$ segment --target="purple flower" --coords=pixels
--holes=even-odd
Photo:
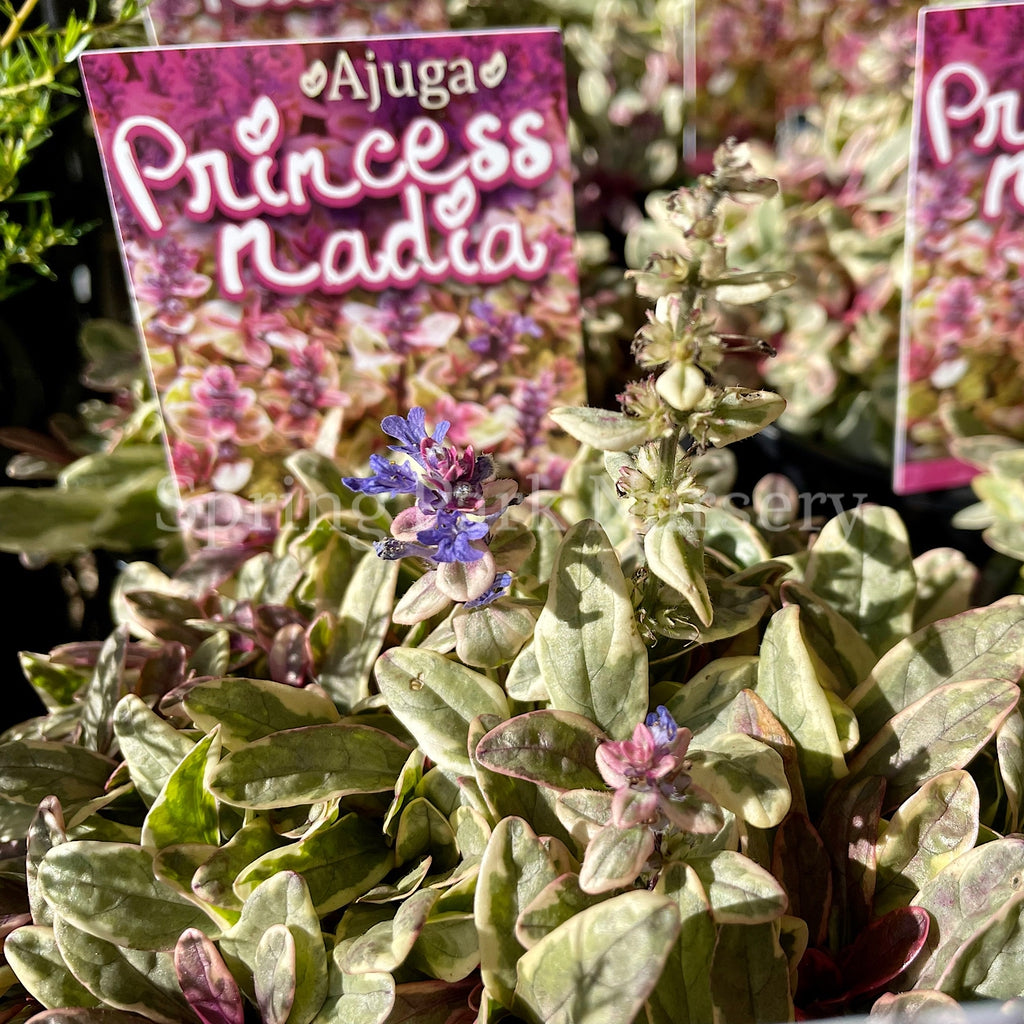
[[[506,571],[497,574],[490,588],[478,598],[465,602],[465,607],[472,609],[486,606],[507,594],[511,586],[512,574]]]
[[[515,480],[497,480],[492,458],[476,455],[471,446],[464,450],[444,443],[450,424],[443,420],[428,434],[424,409],[416,406],[406,417],[387,416],[381,426],[398,444],[389,447],[404,458],[396,463],[376,454],[370,458],[371,477],[343,479],[346,487],[365,494],[415,494],[415,502],[396,513],[391,525],[391,536],[374,544],[377,556],[387,559],[418,557],[430,566],[395,609],[395,621],[410,624],[438,613],[451,600],[474,607],[484,606],[507,592],[512,578],[508,561],[500,571],[488,546],[492,525],[518,496]]]
[[[382,428],[388,435],[404,443],[397,445],[389,445],[390,450],[407,454],[421,463],[421,449],[423,441],[441,444],[450,426],[448,421],[439,422],[431,435],[427,434],[425,424],[425,409],[418,406],[410,410],[406,418],[395,415],[386,416],[381,423]]]
[[[405,493],[415,493],[418,487],[419,477],[407,464],[396,464],[377,454],[372,454],[369,459],[370,467],[374,472],[373,476],[367,478],[347,477],[343,478],[343,483],[351,490],[368,494],[385,494],[395,495]]]
[[[490,530],[487,522],[474,522],[460,512],[452,512],[441,509],[435,517],[435,526],[418,532],[417,537],[422,544],[437,547],[432,556],[436,562],[469,562],[479,560],[484,553],[480,550],[473,547],[471,542],[485,538]]]
[[[690,729],[679,728],[665,706],[659,706],[656,711],[648,715],[645,722],[637,724],[631,740],[607,741],[599,745],[596,754],[597,766],[603,778],[615,791],[612,806],[612,819],[615,826],[623,828],[644,823],[661,832],[671,825],[692,832],[715,832],[721,824],[721,818],[709,794],[692,784],[685,756],[692,737]]]

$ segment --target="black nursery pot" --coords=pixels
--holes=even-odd
[[[804,506],[817,514],[829,516],[869,503],[891,507],[898,512],[907,528],[913,553],[917,555],[936,547],[955,547],[976,565],[984,564],[992,554],[978,531],[955,529],[952,524],[953,515],[977,500],[969,487],[899,496],[892,489],[890,467],[837,455],[824,446],[794,435],[773,425],[732,447],[738,462],[737,490],[748,495],[759,479],[769,473],[779,473],[787,477],[803,497]]]

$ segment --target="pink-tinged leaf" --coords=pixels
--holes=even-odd
[[[845,947],[870,921],[876,877],[876,855],[879,821],[886,790],[886,781],[877,775],[852,781],[845,779],[833,787],[817,828],[832,859],[834,868],[834,908],[838,917],[840,942]]]
[[[213,941],[194,928],[182,933],[174,952],[175,969],[181,989],[192,1008],[205,1024],[244,1024],[244,1007],[238,987]]]
[[[607,736],[586,717],[569,711],[544,709],[517,716],[499,724],[484,735],[477,745],[474,754],[476,759],[489,770],[519,778],[561,791],[577,789],[605,789],[605,783],[598,771],[597,750]]]
[[[901,974],[921,952],[926,942],[930,925],[930,915],[921,907],[911,906],[897,908],[872,922],[858,936],[852,945],[843,953],[840,964],[848,997],[853,997],[874,992]]]
[[[790,814],[780,825],[775,835],[772,861],[772,872],[784,886],[789,898],[789,914],[801,918],[808,924],[810,946],[814,947],[823,945],[827,937],[828,923],[832,902],[833,884],[831,863],[823,841],[811,823],[804,815]]]

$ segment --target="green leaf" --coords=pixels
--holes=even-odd
[[[569,711],[539,710],[514,717],[491,729],[476,746],[475,757],[480,764],[492,771],[521,778],[561,791],[586,788],[605,789],[605,783],[598,770],[595,757],[597,746],[608,737],[587,718]]]
[[[695,434],[699,432],[702,443],[721,448],[758,433],[777,419],[786,408],[786,401],[777,393],[764,390],[758,391],[743,387],[724,387],[716,398],[713,411],[702,415],[700,424],[691,424],[691,428]]]
[[[664,866],[654,891],[668,896],[676,903],[681,921],[681,929],[656,986],[650,996],[648,1005],[652,1024],[704,1024],[715,1019],[711,988],[711,969],[717,934],[708,899],[694,869],[686,863],[670,862]]]
[[[912,631],[916,586],[911,553],[905,527],[895,510],[881,506],[865,504],[832,518],[826,523],[811,549],[805,573],[806,585],[826,600],[851,623],[874,651],[881,655]]]
[[[413,947],[407,960],[409,966],[429,976],[450,983],[465,979],[479,965],[479,950],[474,915],[471,911],[453,912],[434,914],[428,918]]]
[[[944,971],[953,961],[958,951],[988,927],[989,922],[1007,906],[1016,903],[1024,889],[1024,838],[1004,837],[981,845],[955,859],[924,885],[912,905],[923,907],[931,915],[933,923],[925,950],[908,968],[905,984],[920,989],[936,989]]]
[[[753,524],[740,515],[718,506],[708,506],[702,510],[705,521],[703,544],[705,550],[719,557],[724,557],[737,568],[746,568],[770,561],[771,552]]]
[[[199,681],[188,690],[182,702],[186,712],[198,728],[208,732],[220,724],[222,740],[226,749],[236,750],[253,741],[280,731],[307,726],[337,723],[341,717],[331,701],[313,689],[288,686],[271,680],[226,677],[218,679]]]
[[[722,850],[708,857],[689,857],[687,862],[697,875],[705,892],[716,924],[755,924],[776,920],[786,911],[787,897],[785,891],[772,874],[741,853],[730,850]]]
[[[73,744],[44,740],[24,739],[0,744],[0,798],[34,808],[47,796],[55,796],[64,807],[85,802],[102,794],[107,780],[116,766],[114,761],[103,755]]]
[[[941,686],[961,681],[989,679],[1016,682],[1024,671],[1024,597],[1010,596],[983,608],[974,609],[943,621],[930,624],[902,641],[880,660],[868,678],[849,696],[848,703],[859,718],[862,737],[873,737],[892,716]]]
[[[356,974],[346,973],[337,963],[337,949],[328,964],[328,985],[326,998],[321,1009],[313,1020],[312,1024],[385,1024],[395,1003],[395,983],[390,974],[383,972]]]
[[[569,529],[557,554],[546,603],[535,630],[534,650],[553,708],[586,716],[614,739],[627,738],[647,711],[647,653],[637,627],[628,589],[618,559],[600,525],[587,519]]]
[[[176,767],[194,746],[195,740],[159,716],[135,694],[128,694],[119,701],[114,711],[113,724],[119,747],[132,780],[145,803],[151,805]]]
[[[703,511],[690,511],[663,515],[644,535],[644,552],[648,568],[656,577],[679,593],[692,608],[700,623],[706,627],[712,624],[714,611],[705,578],[704,549],[705,515]]]
[[[606,897],[585,892],[580,886],[579,874],[565,873],[546,885],[521,912],[517,921],[515,933],[517,939],[524,949],[530,949],[542,938],[581,910],[599,903]]]
[[[930,692],[894,716],[857,754],[850,763],[851,777],[881,776],[887,780],[886,807],[896,806],[927,780],[945,771],[965,767],[988,742],[1019,701],[1020,693],[1017,684],[996,679],[979,679],[949,683]]]
[[[361,928],[357,938],[345,944],[344,949],[337,954],[339,966],[348,973],[361,974],[394,971],[406,961],[440,895],[436,889],[421,889],[402,901],[393,917],[366,928]]]
[[[460,858],[454,831],[447,818],[423,797],[415,797],[404,807],[399,818],[394,850],[397,863],[407,863],[429,852],[432,858],[435,871],[445,871],[453,868]]]
[[[427,755],[438,764],[460,774],[472,774],[467,746],[470,722],[479,715],[496,715],[502,720],[509,716],[508,703],[501,689],[490,679],[430,650],[396,647],[385,652],[376,662],[376,678],[390,710],[414,736]]]
[[[51,796],[41,801],[26,833],[25,868],[25,881],[29,908],[33,923],[39,925],[53,925],[53,914],[39,890],[38,879],[38,867],[48,851],[55,846],[67,841],[64,818],[60,802]]]
[[[250,979],[257,969],[257,954],[261,937],[276,924],[288,927],[295,944],[296,984],[294,1001],[287,1024],[306,1024],[316,1016],[327,995],[327,957],[318,917],[303,879],[294,872],[283,871],[262,883],[246,900],[239,920],[220,940],[221,951],[240,985],[252,999],[256,994]]]
[[[272,924],[257,942],[253,979],[256,1004],[264,1024],[286,1024],[294,1004],[297,970],[295,940],[289,928],[283,924]]]
[[[128,642],[128,626],[121,625],[117,627],[103,643],[92,677],[82,692],[81,741],[85,747],[106,754],[110,753],[114,735],[112,724],[113,711],[120,697]]]
[[[543,889],[559,875],[545,846],[527,822],[519,818],[507,817],[499,821],[492,834],[481,862],[475,897],[474,910],[479,938],[481,978],[489,994],[507,1008],[511,1008],[516,982],[517,965],[524,951],[515,936],[515,928],[520,914]]]
[[[352,812],[327,827],[313,829],[297,842],[264,853],[239,872],[234,888],[239,897],[246,900],[258,886],[281,872],[293,872],[302,876],[317,913],[322,916],[340,908],[372,889],[394,867],[394,855],[386,846],[379,828]]]
[[[245,824],[197,869],[192,880],[192,890],[201,899],[218,908],[241,911],[242,901],[234,891],[233,884],[244,868],[267,852],[284,844],[286,840],[275,832],[268,818],[259,815]]]
[[[52,927],[31,925],[17,928],[7,936],[4,942],[4,956],[20,982],[34,998],[46,1008],[56,1008],[68,1006],[88,1007],[99,1006],[100,1002],[69,970],[60,953]]]
[[[535,1024],[608,1024],[633,1020],[656,985],[680,931],[680,914],[674,899],[645,890],[621,894],[577,914],[539,941],[519,962],[515,994],[516,1012]]]
[[[974,847],[978,837],[980,802],[977,786],[968,772],[955,770],[934,777],[906,800],[893,815],[877,843],[877,876],[875,888],[874,912],[877,917],[897,907],[908,905],[924,885],[952,860]]]
[[[151,853],[179,843],[218,844],[220,839],[218,811],[216,801],[206,786],[207,779],[219,756],[219,733],[216,729],[196,743],[170,776],[147,814],[143,824],[141,846]]]
[[[740,655],[714,659],[683,685],[666,703],[666,707],[678,724],[687,727],[696,735],[719,715],[743,689],[755,687],[758,670],[758,657],[753,655]]]
[[[784,605],[797,605],[801,610],[801,624],[806,642],[830,672],[837,685],[839,695],[845,697],[860,683],[867,678],[877,661],[875,654],[853,626],[826,601],[805,585],[795,580],[785,580],[780,587],[780,596]]]
[[[137,1013],[160,1024],[181,1024],[197,1020],[181,993],[171,953],[130,948],[97,937],[77,928],[59,916],[54,923],[54,934],[60,954],[76,978],[102,1003],[120,1010]]]
[[[1012,833],[1020,830],[1024,805],[1024,716],[1019,706],[999,726],[996,736],[996,749],[999,771],[1007,801],[1005,833]]]
[[[254,741],[225,757],[214,770],[211,785],[213,794],[227,803],[252,809],[267,809],[319,802],[354,794],[385,792],[392,789],[409,752],[409,747],[391,735],[373,727],[349,722],[291,728]]]
[[[997,1000],[1001,1002],[1024,997],[1024,980],[1020,968],[1024,954],[1024,892],[1017,892],[1013,897],[996,910],[980,930],[976,932],[957,950],[935,986],[959,1000]]]
[[[591,840],[586,849],[579,877],[579,885],[583,892],[589,894],[599,894],[630,886],[640,874],[655,848],[655,836],[648,825],[636,825],[626,828],[620,828],[610,824],[600,829]]]
[[[511,662],[523,646],[532,636],[536,622],[537,608],[532,604],[516,603],[506,599],[481,608],[468,609],[464,606],[457,608],[452,618],[452,626],[456,639],[456,654],[463,663],[476,668],[494,668]]]
[[[847,770],[844,754],[830,706],[802,632],[800,608],[789,605],[777,611],[769,621],[761,644],[756,692],[791,735],[796,746],[803,779],[809,794],[820,794],[833,782],[846,774]]]
[[[620,412],[585,406],[575,407],[560,407],[549,410],[548,415],[558,426],[583,444],[602,451],[627,451],[651,439],[650,426],[646,421],[630,417]]]
[[[369,695],[373,665],[380,653],[391,618],[400,565],[397,560],[384,560],[371,551],[359,560],[346,589],[329,649],[318,662],[316,679],[336,705],[347,712]]]
[[[726,733],[713,739],[704,750],[690,750],[689,757],[692,763],[690,774],[697,785],[708,791],[719,804],[755,828],[770,828],[779,824],[790,808],[791,796],[782,758],[771,746],[741,733]]]
[[[913,627],[916,631],[933,622],[959,614],[969,609],[979,576],[978,568],[969,561],[964,553],[954,548],[941,547],[925,551],[914,559],[914,569],[917,582],[917,592]]]
[[[140,950],[165,950],[173,948],[182,931],[191,926],[207,934],[213,930],[212,922],[195,904],[183,898],[154,876],[152,856],[139,847],[126,844],[78,840],[55,846],[47,853],[39,867],[38,882],[43,896],[57,915],[83,931],[110,942]]]
[[[754,1024],[793,1020],[793,1006],[790,988],[788,960],[779,942],[780,924],[776,921],[760,924],[733,924],[720,926],[711,972],[712,988],[716,1011],[725,1020],[745,1021]]]

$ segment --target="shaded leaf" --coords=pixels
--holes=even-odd
[[[984,608],[975,609],[946,620],[930,624],[903,640],[878,662],[871,674],[850,696],[848,703],[857,715],[863,737],[871,738],[896,714],[940,687],[955,682],[986,679],[1016,682],[1024,671],[1024,598],[1012,595]]]
[[[1019,701],[1020,693],[1017,684],[995,679],[980,679],[949,683],[933,690],[895,715],[858,752],[850,763],[850,776],[860,778],[878,774],[887,780],[886,807],[894,807],[928,779],[945,771],[965,767],[988,742]]]
[[[711,983],[716,1011],[724,1019],[751,1022],[775,1022],[793,1019],[793,1007],[790,993],[788,961],[779,941],[780,929],[779,921],[759,924],[723,925],[719,929],[711,971]]]
[[[788,605],[775,613],[770,620],[762,640],[755,691],[790,734],[796,746],[804,784],[809,798],[819,795],[833,782],[847,774],[846,762],[831,709],[802,633],[800,608]]]
[[[980,802],[977,786],[968,771],[955,770],[934,777],[904,801],[891,818],[877,844],[877,875],[874,906],[875,914],[881,915],[892,909],[909,904],[923,885],[951,861],[974,847],[978,837]]]
[[[714,611],[705,578],[704,549],[705,517],[703,510],[665,514],[644,535],[644,552],[649,570],[659,579],[679,593],[691,607],[699,622],[706,627],[713,625]]]
[[[691,856],[686,861],[697,875],[708,900],[715,924],[755,924],[779,919],[787,907],[787,894],[772,874],[741,853],[730,850],[722,850],[710,856]]]
[[[876,653],[882,654],[912,631],[916,585],[910,548],[905,526],[894,509],[870,504],[863,504],[831,519],[826,523],[811,549],[805,572],[806,585],[826,600],[853,625]]]
[[[579,877],[579,885],[584,893],[599,894],[630,886],[640,874],[655,848],[655,836],[648,825],[634,825],[625,829],[610,824],[601,829],[594,835],[586,849]]]

